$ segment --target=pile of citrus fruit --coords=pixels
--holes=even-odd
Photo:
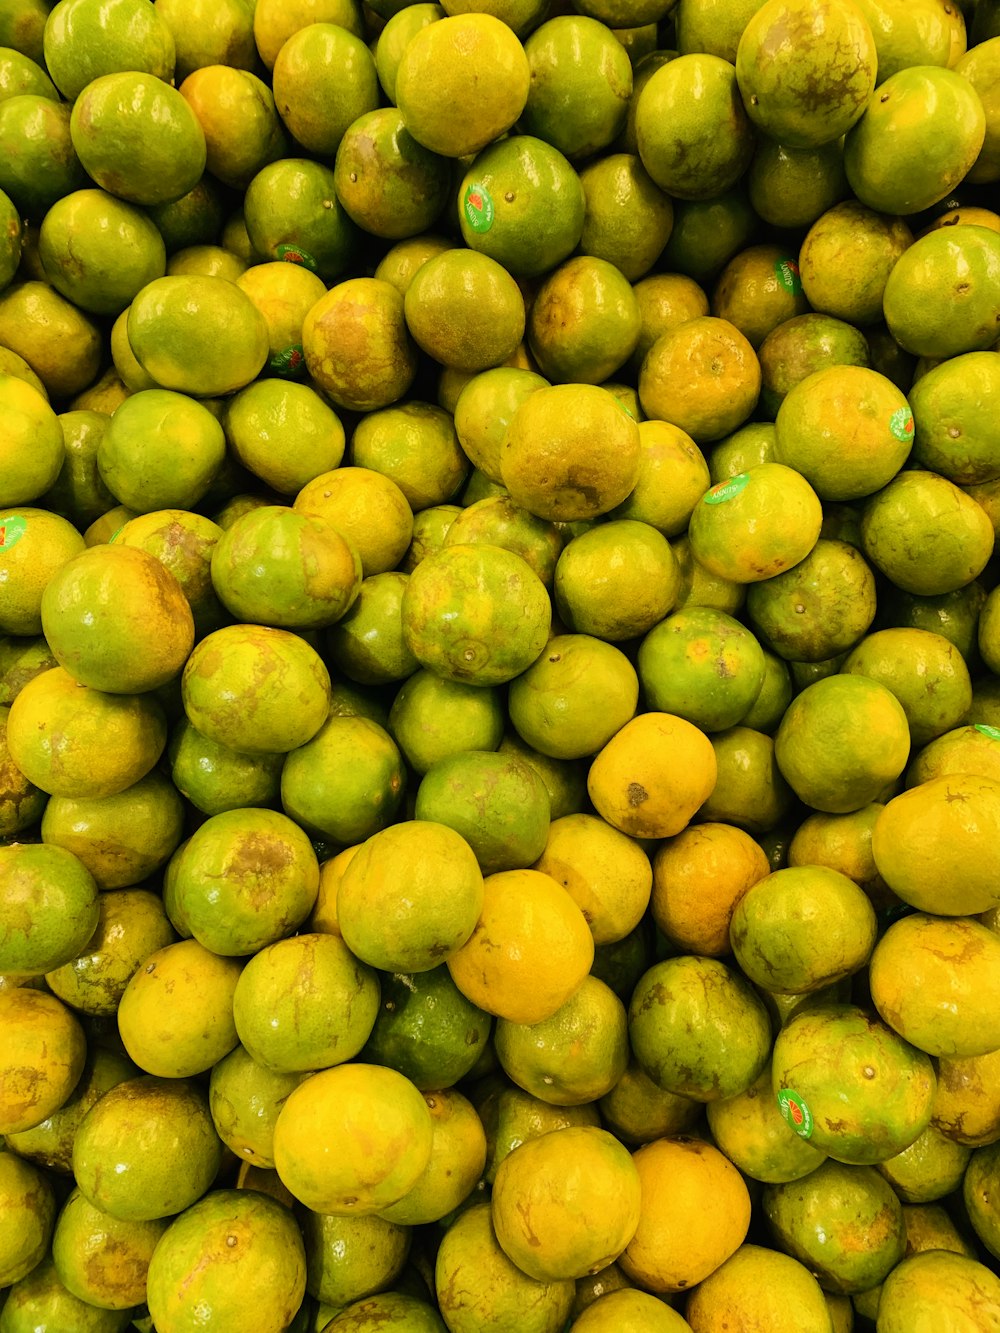
[[[1000,316],[1000,0],[0,0],[0,1333],[785,1333],[1000,1333]]]

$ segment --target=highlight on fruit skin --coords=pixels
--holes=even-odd
[[[995,0],[580,0],[573,14],[534,0],[26,0],[0,6],[0,1027],[0,1331],[367,1333],[663,1333],[804,1331],[1000,1328],[1000,1219],[993,1187],[1000,1162],[1000,708],[996,537],[1000,529],[1000,16]]]

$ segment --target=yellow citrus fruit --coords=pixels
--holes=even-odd
[[[487,1145],[483,1126],[471,1102],[454,1088],[424,1092],[424,1098],[432,1119],[433,1133],[431,1156],[427,1167],[407,1194],[379,1214],[382,1219],[407,1228],[440,1220],[462,1205],[470,1196],[481,1178],[486,1159]]]
[[[347,946],[363,961],[389,972],[425,971],[453,957],[469,939],[477,923],[483,903],[483,877],[471,847],[459,833],[439,822],[417,818],[390,826],[372,836],[362,845],[343,873],[337,895],[337,923]]]
[[[778,245],[749,246],[729,261],[717,281],[712,293],[712,313],[727,320],[745,335],[756,351],[770,332],[787,320],[807,312],[808,304],[803,294],[796,258]]]
[[[638,477],[630,494],[610,512],[613,519],[632,519],[647,523],[669,538],[679,537],[687,528],[692,512],[710,484],[709,466],[700,449],[686,432],[666,421],[645,420],[638,423],[640,449]]]
[[[667,713],[646,712],[630,720],[605,744],[591,764],[587,787],[598,813],[617,829],[634,837],[667,838],[683,830],[716,785],[717,766],[711,744],[705,734],[683,719]]]
[[[93,1015],[114,1015],[128,983],[139,967],[157,951],[174,942],[176,935],[166,914],[162,898],[148,889],[134,888],[104,891],[98,898],[99,920],[84,949],[69,962],[49,972],[46,977],[47,985],[58,997],[78,1011]]]
[[[364,40],[337,23],[313,22],[291,34],[278,51],[272,70],[272,87],[277,111],[294,140],[309,153],[328,158],[334,156],[346,132],[356,119],[376,109],[379,99],[379,87],[374,58]]]
[[[626,499],[638,480],[641,454],[639,426],[610,392],[598,385],[566,384],[537,389],[518,406],[510,420],[500,456],[501,477],[515,503],[542,518],[557,521],[588,519],[604,514]]]
[[[568,892],[550,876],[537,870],[519,869],[487,876],[484,882],[484,898],[481,916],[465,945],[446,960],[450,972],[461,993],[484,1010],[515,1023],[536,1023],[550,1017],[572,996],[592,967],[594,944],[586,919]]]
[[[165,1219],[145,1221],[122,1221],[112,1217],[93,1206],[77,1188],[72,1192],[61,1210],[52,1240],[52,1257],[59,1277],[73,1295],[102,1309],[128,1310],[145,1302],[147,1270],[154,1248],[168,1225]]]
[[[94,321],[40,278],[40,271],[38,276],[10,286],[0,294],[0,339],[3,345],[23,358],[41,380],[48,395],[55,400],[70,400],[93,384],[99,373],[101,360],[101,339]],[[37,467],[41,459],[32,459],[32,468]]]
[[[430,1160],[434,1125],[422,1094],[402,1075],[385,1067],[348,1062],[310,1076],[289,1095],[274,1127],[274,1158],[279,1177],[296,1199],[315,1212],[360,1216],[380,1212],[402,1198],[415,1184]]]
[[[547,386],[547,381],[536,372],[514,367],[495,367],[473,376],[461,391],[454,407],[454,426],[460,445],[470,461],[492,481],[501,483],[501,455],[506,428],[517,407],[536,390]]]
[[[872,851],[872,834],[875,821],[884,806],[874,802],[848,814],[811,813],[799,824],[788,847],[787,862],[789,866],[809,865],[826,866],[847,875],[862,887],[875,899],[886,891],[879,878]]]
[[[71,1011],[53,996],[41,991],[19,986],[0,993],[0,1017],[4,1023],[5,1043],[0,1062],[0,1124],[5,1134],[30,1129],[46,1120],[68,1100],[84,1068],[86,1041],[83,1030]]]
[[[963,1146],[976,1147],[995,1143],[1000,1135],[1000,1052],[992,1052],[984,1056],[972,1057],[941,1058],[938,1062],[938,1085],[932,1112],[932,1124],[950,1140]]]
[[[513,1081],[542,1100],[555,1104],[578,1105],[593,1103],[612,1090],[625,1071],[629,1056],[627,1017],[622,1002],[609,986],[594,975],[588,975],[555,1013],[535,1023],[518,1023],[499,1017],[494,1036],[494,1049],[502,1068]]]
[[[213,64],[194,70],[180,83],[179,90],[194,112],[205,136],[207,157],[206,168],[213,176],[234,190],[244,190],[258,170],[288,150],[288,141],[270,88],[252,72],[226,64]],[[168,273],[177,269],[168,265]]]
[[[789,0],[769,0],[748,21],[739,40],[736,56],[736,74],[750,120],[770,137],[794,147],[815,147],[838,140],[862,115],[876,82],[877,48],[867,20],[854,5],[838,0],[808,0],[808,4]]]
[[[417,354],[404,320],[403,298],[398,289],[382,279],[354,278],[336,284],[309,311],[303,323],[302,340],[307,369],[335,406],[368,412],[388,405],[402,396],[412,383],[417,367]]]
[[[977,723],[954,728],[926,744],[912,758],[906,773],[906,786],[913,787],[931,779],[954,773],[967,773],[996,779],[1000,777],[1000,755],[995,744],[998,739],[995,728],[985,724]]]
[[[269,1196],[253,1190],[213,1189],[169,1225],[152,1255],[147,1276],[147,1302],[156,1327],[164,1333],[179,1333],[196,1318],[233,1326],[252,1318],[262,1330],[276,1331],[287,1325],[303,1301],[306,1277],[304,1246],[299,1228],[290,1210]]]
[[[805,294],[814,310],[841,319],[860,328],[881,321],[884,289],[890,272],[899,258],[913,241],[913,234],[903,218],[878,213],[855,199],[835,204],[814,222],[804,240],[799,255],[800,276]]]
[[[191,938],[170,944],[148,957],[129,982],[120,999],[117,1015],[119,1033],[128,1055],[142,1071],[161,1077],[184,1078],[203,1073],[232,1050],[238,1039],[233,1017],[233,996],[242,966],[235,960],[215,955]]]
[[[253,956],[238,976],[231,1005],[236,1034],[251,1059],[265,1070],[284,1074],[305,1073],[355,1059],[370,1034],[379,1006],[379,983],[373,971],[352,954],[340,937],[330,933],[304,933],[271,944]]]
[[[61,430],[55,413],[41,393],[25,380],[6,374],[0,377],[0,397],[8,427],[5,431],[0,460],[3,464],[3,481],[0,485],[0,504],[5,506],[20,505],[35,500],[52,486],[59,474],[65,454]]]
[[[40,634],[42,628],[40,611],[42,595],[50,579],[65,563],[83,550],[85,543],[80,533],[68,520],[46,510],[19,506],[0,512],[0,631],[10,635],[29,636]]]
[[[917,747],[954,728],[965,718],[972,703],[972,686],[965,660],[956,646],[942,635],[918,628],[894,627],[868,635],[851,650],[840,669],[846,674],[861,674],[885,685],[899,701],[907,717],[912,744]]]
[[[714,1146],[693,1138],[664,1138],[641,1147],[633,1154],[642,1190],[642,1204],[637,1233],[618,1261],[625,1274],[648,1289],[660,1293],[678,1291],[702,1281],[723,1264],[742,1245],[750,1222],[750,1201],[746,1186],[735,1167]]]
[[[40,674],[26,685],[12,704],[6,739],[15,763],[32,782],[51,794],[72,797],[102,797],[120,793],[146,775],[159,759],[166,741],[166,721],[160,705],[149,694],[108,694],[80,683],[60,666]]]
[[[635,1288],[626,1287],[603,1292],[570,1324],[569,1333],[608,1333],[626,1327],[637,1333],[686,1333],[690,1326],[684,1318],[659,1298]]]
[[[638,676],[622,650],[589,634],[560,634],[550,638],[543,652],[525,671],[511,682],[508,698],[508,714],[521,740],[547,756],[562,760],[582,758],[598,752],[635,713],[638,700]]]
[[[80,1190],[90,1203],[120,1220],[151,1220],[181,1212],[208,1190],[222,1160],[223,1146],[215,1133],[204,1094],[194,1082],[141,1076],[115,1085],[88,1113],[73,1144],[73,1170]]]
[[[595,816],[577,812],[550,822],[545,848],[533,868],[548,874],[567,890],[583,911],[597,945],[623,939],[641,920],[649,903],[652,884],[652,872],[647,855],[639,843]]]
[[[167,778],[155,767],[135,784],[114,795],[98,797],[51,797],[44,812],[41,829],[43,842],[71,850],[89,869],[100,889],[115,889],[137,884],[163,866],[179,843],[183,829],[183,802]]]
[[[321,279],[304,266],[277,261],[251,265],[236,278],[237,285],[249,296],[264,317],[268,330],[271,356],[268,365],[277,374],[293,378],[304,372],[304,359],[302,349],[302,325],[309,310],[327,291]]]
[[[414,516],[406,497],[397,482],[383,472],[366,467],[345,466],[317,474],[301,488],[292,506],[298,511],[325,519],[351,542],[360,556],[364,578],[397,568],[412,539]]]
[[[796,1180],[807,1175],[823,1162],[827,1154],[796,1133],[783,1117],[773,1093],[771,1065],[769,1060],[758,1077],[742,1092],[732,1097],[707,1103],[706,1114],[713,1141],[745,1176],[764,1183],[777,1183]]]
[[[823,1290],[808,1268],[790,1255],[758,1245],[744,1244],[692,1293],[685,1307],[685,1315],[694,1333],[711,1333],[734,1320],[736,1327],[763,1327],[783,1320],[785,1311],[794,1308],[802,1333],[826,1333],[831,1326],[829,1312]]]
[[[666,936],[685,951],[711,957],[723,957],[730,952],[729,927],[734,909],[747,890],[769,873],[770,866],[764,849],[744,830],[729,824],[710,821],[688,827],[657,848],[652,863],[653,876],[651,906],[654,919]]]
[[[688,320],[659,336],[649,349],[640,369],[638,386],[641,405],[647,416],[664,420],[685,431],[699,444],[719,440],[746,422],[758,401],[761,384],[760,364],[751,344],[735,325],[715,316],[703,316]]]
[[[0,1276],[7,1287],[26,1276],[47,1254],[56,1216],[56,1200],[49,1181],[39,1168],[22,1159],[14,1152],[6,1151],[0,1157],[0,1199],[2,1203],[2,1222],[0,1226]]]
[[[997,816],[1000,782],[987,777],[958,774],[934,778],[892,798],[878,816],[873,831],[872,848],[877,868],[893,892],[918,911],[945,916],[972,915],[996,907],[996,888],[991,866],[992,827]],[[921,861],[929,846],[937,846],[935,874]]]
[[[354,0],[291,0],[262,0],[253,10],[253,34],[260,57],[266,67],[272,69],[280,49],[293,34],[309,24],[320,22],[330,24],[336,24],[360,37],[364,32],[364,24],[360,9]]]
[[[467,503],[449,527],[444,540],[446,545],[466,543],[501,546],[522,556],[547,588],[551,588],[556,564],[563,546],[563,536],[554,524],[533,515],[513,503],[507,494],[497,494]]]
[[[960,918],[955,920],[916,912],[892,923],[881,937],[871,958],[869,977],[873,1001],[883,1019],[910,1043],[934,1056],[959,1057],[984,1055],[1000,1047],[1000,1039],[994,1017],[997,1011],[992,995],[997,975],[999,937],[977,921]]]
[[[600,1126],[600,1117],[594,1104],[560,1107],[544,1101],[510,1082],[503,1074],[495,1074],[482,1081],[476,1091],[476,1108],[486,1131],[488,1155],[484,1176],[486,1183],[492,1184],[500,1165],[507,1155],[525,1141],[567,1126]]]
[[[585,166],[580,177],[587,203],[580,243],[582,253],[603,259],[613,264],[633,284],[653,267],[669,236],[673,223],[673,207],[670,199],[654,182],[636,154],[622,153],[609,155]]]
[[[731,62],[713,54],[690,52],[664,64],[644,84],[635,113],[635,127],[638,152],[647,171],[661,189],[675,198],[696,200],[716,197],[735,185],[749,165],[753,150],[753,131],[737,85],[736,73]]]
[[[635,1233],[640,1213],[639,1175],[627,1150],[607,1130],[584,1127],[568,1127],[528,1141],[506,1157],[497,1172],[491,1199],[491,1216],[500,1247],[521,1270],[540,1282],[575,1278],[601,1270],[616,1259]]]
[[[434,1280],[438,1306],[452,1333],[471,1333],[492,1323],[497,1327],[517,1327],[520,1333],[552,1333],[562,1327],[573,1303],[574,1285],[571,1279],[540,1282],[528,1276],[509,1259],[498,1242],[492,1224],[490,1203],[479,1203],[459,1213],[443,1236],[435,1261]]]
[[[78,1333],[124,1333],[132,1312],[103,1310],[74,1296],[60,1280],[50,1256],[42,1259],[30,1272],[11,1288],[4,1316],[6,1324],[16,1320],[28,1326],[58,1321],[67,1328],[71,1327]]]
[[[443,18],[418,31],[404,49],[396,72],[395,99],[411,136],[433,152],[457,158],[479,151],[509,129],[519,117],[529,96],[530,68],[523,47],[507,24],[488,13],[467,13]]]
[[[783,464],[767,462],[709,488],[692,513],[688,535],[693,555],[715,575],[738,582],[751,583],[766,579],[800,562],[814,547],[819,538],[823,512],[819,497],[803,476]]]
[[[201,639],[185,664],[181,683],[184,708],[190,722],[208,738],[237,751],[252,754],[286,753],[312,738],[327,718],[330,700],[329,674],[318,653],[305,639],[286,630],[256,625],[225,626]],[[294,691],[295,709],[290,708],[290,691]]]

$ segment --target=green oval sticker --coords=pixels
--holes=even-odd
[[[283,243],[276,246],[275,253],[278,260],[298,264],[315,273],[317,268],[316,262],[312,256],[299,246],[289,243]]]
[[[775,262],[774,271],[779,283],[785,290],[794,295],[799,295],[802,291],[799,267],[794,259],[784,257]]]
[[[0,555],[4,554],[18,542],[24,534],[27,526],[27,521],[23,516],[14,514],[0,518]]]
[[[813,1118],[809,1109],[799,1095],[790,1089],[783,1089],[777,1093],[777,1103],[782,1116],[795,1133],[806,1139],[810,1138],[813,1132]]]
[[[304,362],[304,351],[301,344],[294,344],[277,353],[270,358],[269,366],[276,374],[287,377],[299,375]]]
[[[472,182],[465,190],[462,207],[466,221],[473,231],[480,233],[488,231],[493,224],[495,211],[492,198],[486,186],[479,182]]]
[[[889,428],[892,435],[898,440],[902,442],[912,441],[914,430],[914,419],[911,411],[907,408],[899,408],[890,415]]]
[[[1000,729],[984,724],[974,724],[975,730],[993,740],[1000,740]]]
[[[741,493],[749,483],[750,475],[747,471],[736,475],[712,487],[703,498],[703,502],[710,505],[725,503]]]

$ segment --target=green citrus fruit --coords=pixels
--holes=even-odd
[[[39,975],[64,965],[83,952],[98,923],[97,885],[81,860],[61,847],[16,843],[0,848],[0,881],[3,885],[2,930],[0,937],[0,971],[6,974]]]
[[[235,625],[215,631],[199,642],[185,665],[182,681],[183,706],[191,723],[210,739],[240,752],[254,754],[283,753],[295,748],[313,737],[327,717],[330,694],[329,673],[315,650],[304,639],[288,631],[265,626]]]
[[[542,374],[553,383],[599,384],[609,379],[629,358],[637,345],[641,324],[638,303],[624,274],[609,261],[584,253],[563,263],[546,277],[534,298],[528,322],[528,344]]]
[[[754,210],[766,223],[783,228],[809,227],[824,213],[847,195],[848,190],[839,141],[814,147],[791,147],[759,133],[754,155],[746,176],[747,193]]]
[[[709,608],[688,607],[668,616],[650,630],[639,646],[637,664],[646,706],[685,718],[704,731],[720,731],[741,722],[759,694],[765,676],[763,651],[752,633],[725,613]]]
[[[233,1000],[233,1015],[241,1043],[250,1057],[265,1070],[283,1074],[306,1073],[356,1058],[369,1036],[379,1007],[379,980],[374,971],[356,958],[341,938],[331,934],[302,934],[275,942],[252,957],[239,977]]]
[[[60,664],[81,684],[112,693],[133,694],[156,688],[175,677],[185,662],[193,640],[193,622],[190,607],[175,577],[153,556],[132,547],[103,545],[91,547],[62,566],[46,587],[42,602],[42,620],[46,637]]]
[[[23,986],[0,991],[0,1021],[4,1023],[5,1041],[0,1061],[0,1123],[5,1135],[32,1129],[47,1120],[67,1102],[83,1072],[86,1055],[86,1039],[83,1029],[71,1011],[59,1000],[46,992]]]
[[[883,297],[883,309],[888,330],[899,345],[914,355],[942,359],[989,348],[996,340],[1000,314],[1000,235],[988,228],[966,225],[932,231],[917,239],[897,261],[888,278]]]
[[[296,141],[308,152],[324,157],[332,157],[337,151],[346,131],[360,117],[376,110],[379,98],[379,87],[374,58],[363,39],[336,23],[313,22],[293,33],[277,52],[272,71],[272,83],[276,107],[285,125]]]
[[[631,65],[627,53],[609,29],[596,19],[584,15],[564,14],[549,19],[528,36],[524,44],[530,75],[530,87],[519,125],[522,131],[550,143],[571,161],[586,158],[610,146],[624,129],[633,82]]]
[[[268,358],[269,344],[267,327],[257,307],[235,283],[216,277],[175,275],[156,279],[140,291],[130,306],[127,323],[128,341],[141,366],[163,388],[203,397],[227,394],[243,387],[259,373]]]
[[[117,0],[110,6],[97,4],[92,0],[62,0],[52,8],[45,24],[43,39],[45,65],[64,98],[71,102],[98,76],[120,71],[143,71],[169,83],[174,75],[175,49],[172,33],[157,9],[147,11],[138,0]]]
[[[193,1318],[236,1324],[252,1318],[264,1333],[276,1333],[288,1327],[305,1294],[306,1271],[304,1246],[297,1223],[289,1210],[276,1200],[254,1190],[212,1190],[171,1223],[156,1247],[147,1272],[147,1299],[151,1315],[161,1333],[180,1333]]]
[[[140,209],[101,190],[81,189],[67,194],[54,203],[42,220],[38,239],[39,255],[46,277],[58,291],[87,312],[102,315],[118,315],[147,283],[165,274],[166,256],[163,240],[153,223]]]
[[[368,233],[393,240],[418,235],[430,228],[443,211],[450,196],[452,182],[449,161],[421,146],[406,130],[401,112],[389,106],[359,114],[345,130],[336,151],[334,178],[338,196],[350,218]]]
[[[468,249],[452,249],[432,258],[419,268],[406,290],[404,306],[407,329],[420,347],[443,365],[475,373],[503,363],[516,349],[525,331],[524,299],[513,278],[501,265],[487,255]]]
[[[656,184],[669,195],[684,199],[709,199],[734,186],[748,167],[753,149],[753,132],[740,95],[732,63],[711,54],[687,54],[670,61],[655,72],[642,89],[636,111],[637,148],[644,167]]]
[[[284,760],[284,754],[246,755],[203,736],[184,716],[178,721],[170,738],[168,755],[172,781],[182,795],[204,814],[211,815],[246,805],[271,805],[279,799],[281,770]]]
[[[752,583],[767,579],[794,565],[807,556],[818,540],[822,516],[820,501],[806,479],[786,465],[766,462],[711,488],[693,510],[689,531],[692,554],[713,574],[739,582]]]
[[[238,461],[268,486],[282,495],[295,495],[311,482],[338,467],[343,457],[345,442],[343,426],[336,414],[315,389],[308,386],[272,380],[257,380],[228,400],[223,418],[227,440]],[[281,265],[292,273],[319,282],[313,275],[289,265]]]
[[[97,459],[100,477],[117,500],[139,514],[166,509],[192,509],[206,496],[225,459],[225,435],[217,419],[205,406],[181,392],[160,388],[141,390],[133,394],[116,411],[98,446]]]
[[[992,439],[996,416],[992,407],[1000,390],[995,353],[980,351],[951,357],[929,370],[914,384],[909,396],[915,424],[913,462],[963,487],[975,486],[996,480]]]
[[[780,143],[799,148],[815,147],[834,142],[854,125],[864,112],[876,80],[877,52],[872,31],[860,10],[844,0],[768,0],[749,19],[740,38],[735,63],[739,87],[751,122]]]
[[[70,124],[73,146],[86,171],[100,187],[132,203],[144,205],[162,204],[181,197],[196,185],[206,165],[205,137],[196,116],[181,94],[157,76],[130,69],[98,76],[83,89],[75,100]]]
[[[247,234],[253,250],[261,257],[300,265],[315,273],[327,284],[348,268],[357,246],[357,230],[338,199],[332,168],[307,158],[283,157],[262,167],[248,185],[244,199],[244,212]]]
[[[952,70],[922,64],[900,70],[885,80],[845,139],[844,162],[848,182],[860,203],[886,214],[908,215],[929,207],[945,198],[973,165],[984,143],[985,114],[978,94],[968,81]]]
[[[585,198],[580,178],[564,154],[543,139],[527,134],[515,134],[490,145],[479,152],[458,187],[459,222],[463,239],[469,247],[491,257],[517,277],[539,277],[566,259],[580,240],[584,224]]]
[[[315,902],[320,874],[316,855],[305,833],[285,815],[273,810],[249,808],[222,812],[204,821],[179,852],[174,881],[175,899],[191,934],[206,948],[225,957],[249,955],[295,931],[305,921]]]

